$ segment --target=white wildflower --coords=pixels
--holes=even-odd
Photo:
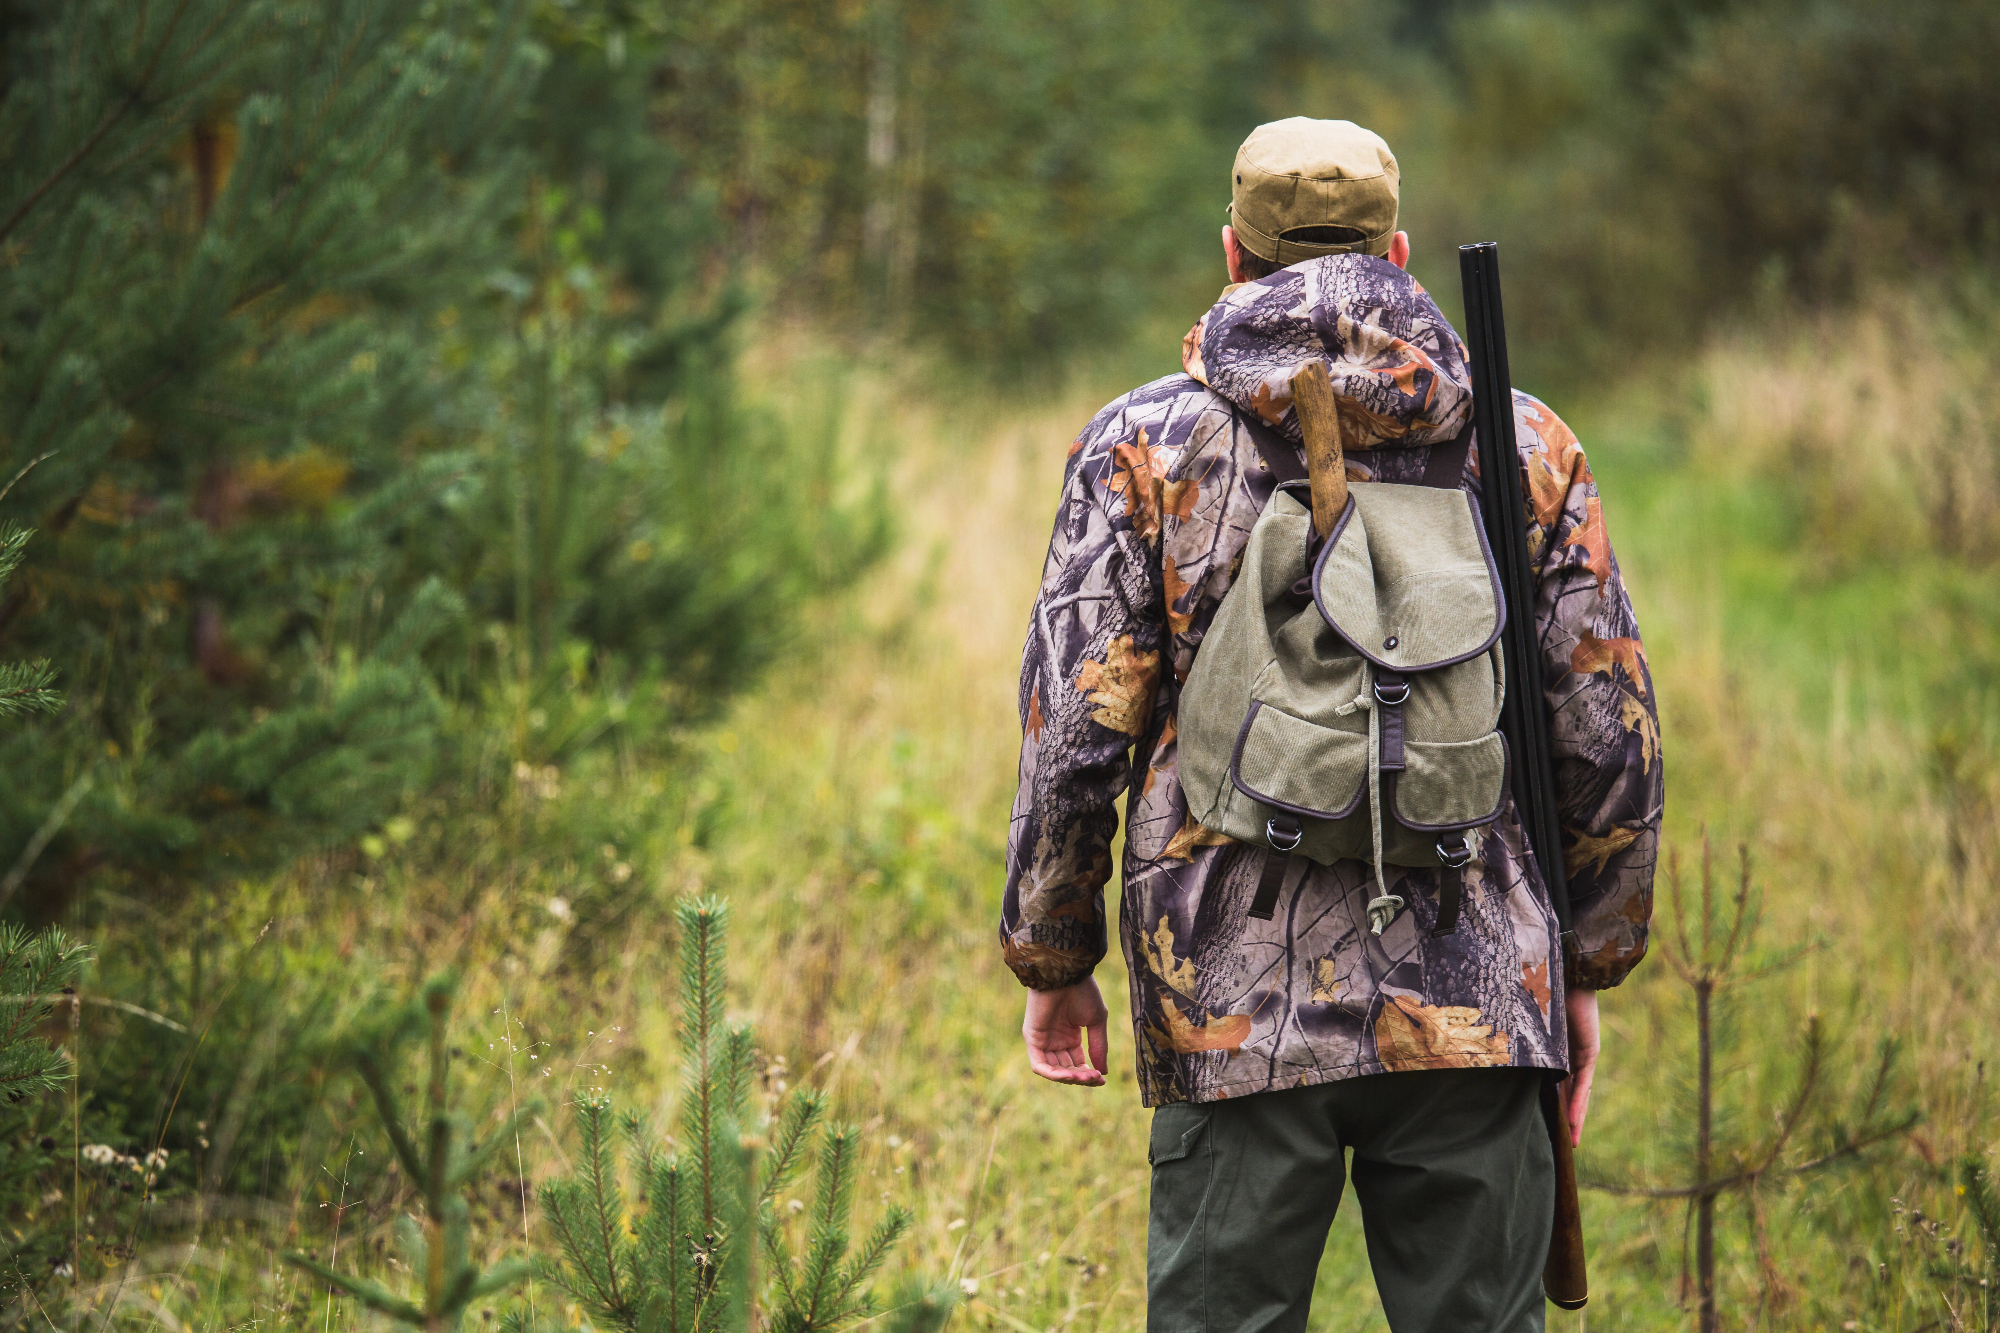
[[[109,1145],[97,1144],[84,1146],[80,1153],[86,1161],[99,1165],[110,1165],[117,1161],[121,1155]]]
[[[959,1286],[962,1294],[968,1298],[977,1297],[979,1289],[979,1284],[977,1280],[969,1277],[960,1279]]]

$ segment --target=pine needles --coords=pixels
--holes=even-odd
[[[868,1282],[911,1224],[908,1212],[894,1206],[856,1248],[849,1226],[861,1135],[849,1125],[824,1127],[825,1099],[806,1088],[793,1092],[771,1123],[759,1125],[749,1097],[752,1048],[749,1028],[726,1021],[726,905],[709,899],[680,904],[683,1089],[678,1152],[664,1155],[641,1117],[617,1118],[608,1097],[584,1097],[576,1106],[582,1158],[576,1172],[542,1187],[541,1201],[560,1254],[540,1270],[604,1325],[633,1333],[732,1333],[752,1326],[752,1251],[761,1248],[770,1275],[763,1292],[762,1326],[780,1333],[816,1333],[841,1327],[874,1312]],[[789,1223],[805,1206],[783,1199],[818,1140],[815,1189],[802,1250],[794,1244]],[[621,1127],[646,1212],[631,1226],[613,1144]]]
[[[54,671],[45,660],[21,663],[0,663],[0,721],[54,709],[59,704],[61,696],[53,689]],[[32,532],[12,524],[0,524],[0,588],[4,586],[19,564]]]

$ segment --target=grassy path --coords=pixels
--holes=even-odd
[[[993,1327],[1137,1329],[1142,1319],[1145,1118],[1129,1078],[1122,962],[1113,955],[1100,974],[1114,1008],[1114,1082],[1096,1094],[1038,1085],[1018,1055],[1019,994],[991,943],[1018,732],[1013,694],[1023,622],[1038,572],[1066,443],[1108,392],[1081,392],[997,413],[883,406],[906,460],[904,553],[856,603],[828,610],[798,655],[714,737],[713,778],[727,789],[736,839],[714,851],[708,871],[743,909],[760,984],[742,997],[771,1043],[876,1126],[883,1188],[920,1204],[923,1224],[911,1259],[973,1284],[972,1312]],[[1971,878],[1944,853],[1946,817],[1924,777],[1922,722],[1895,704],[1907,681],[1869,660],[1835,663],[1787,626],[1819,626],[1811,596],[1881,626],[1927,624],[1948,607],[1862,606],[1850,585],[1800,594],[1768,567],[1754,577],[1760,534],[1739,517],[1756,496],[1654,462],[1630,419],[1608,416],[1602,439],[1584,432],[1605,482],[1608,522],[1637,595],[1663,697],[1673,848],[1697,862],[1699,830],[1753,845],[1766,909],[1765,946],[1818,945],[1800,964],[1730,1009],[1726,1131],[1754,1134],[1796,1074],[1797,1035],[1809,1011],[1825,1014],[1835,1054],[1822,1096],[1833,1107],[1863,1078],[1884,1029],[1909,1038],[1902,1095],[1931,1116],[1919,1148],[1821,1182],[1810,1199],[1773,1185],[1758,1200],[1763,1242],[1725,1208],[1723,1262],[1731,1301],[1761,1303],[1766,1316],[1816,1320],[1867,1298],[1854,1279],[1893,1238],[1887,1197],[1923,1191],[1927,1166],[1984,1142],[1970,1074],[1992,1045],[1987,1023],[2000,990],[1965,954],[1991,917]],[[1606,1003],[1609,1052],[1583,1169],[1601,1179],[1676,1178],[1689,1144],[1690,1005],[1667,966],[1657,959]],[[1678,1327],[1681,1210],[1591,1195],[1599,1324],[1621,1328]],[[1381,1328],[1351,1206],[1338,1225],[1322,1277],[1316,1329]]]

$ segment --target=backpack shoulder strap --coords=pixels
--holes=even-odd
[[[1255,416],[1232,407],[1235,417],[1249,433],[1267,467],[1280,485],[1308,480],[1301,446],[1294,444]],[[1462,485],[1473,442],[1473,427],[1469,413],[1467,423],[1455,437],[1430,445],[1421,485],[1437,489],[1458,489]],[[1350,452],[1365,459],[1374,451],[1356,450]]]
[[[1307,480],[1308,475],[1301,446],[1295,445],[1252,414],[1243,412],[1232,405],[1232,412],[1235,418],[1249,433],[1267,467],[1280,485]]]
[[[1472,420],[1469,413],[1467,422],[1458,434],[1450,440],[1431,444],[1422,485],[1439,489],[1458,489],[1462,485],[1473,440]]]
[[[1474,441],[1471,422],[1469,421],[1459,434],[1448,440],[1435,442],[1429,446],[1422,478],[1416,484],[1435,489],[1457,489],[1462,486],[1468,461]],[[1347,456],[1365,465],[1373,465],[1378,450],[1347,450]]]

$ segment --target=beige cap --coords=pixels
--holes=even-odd
[[[1359,251],[1378,256],[1386,255],[1397,226],[1400,168],[1384,139],[1350,121],[1296,117],[1260,126],[1244,142],[1235,158],[1230,214],[1240,245],[1268,262],[1289,265],[1320,256]],[[1300,231],[1331,227],[1348,229],[1354,236],[1298,236]]]

